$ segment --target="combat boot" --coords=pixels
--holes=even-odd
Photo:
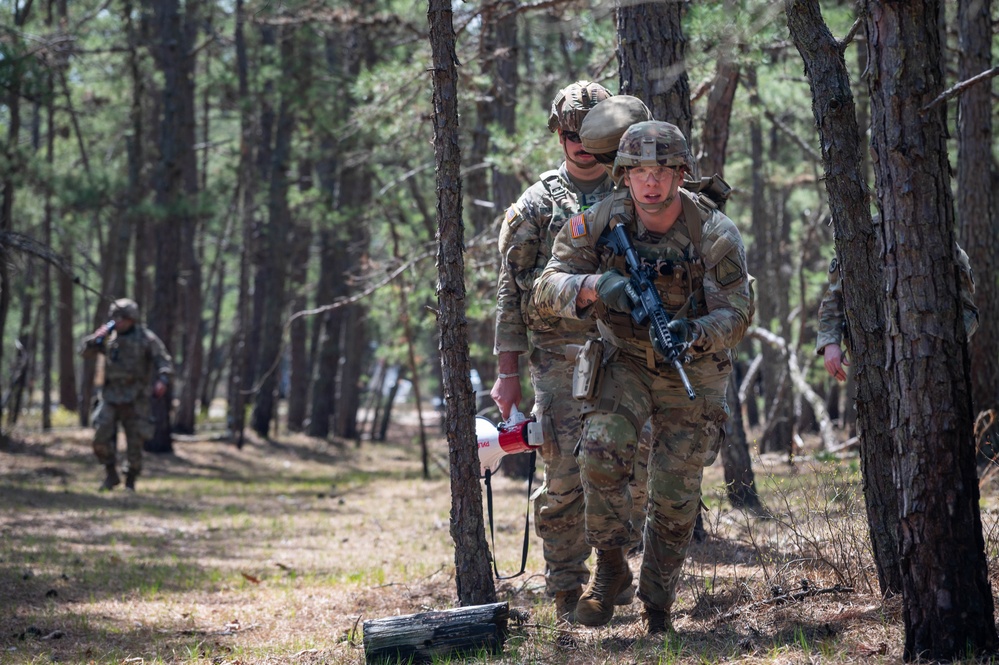
[[[578,602],[575,615],[578,622],[587,626],[602,626],[607,624],[613,616],[615,601],[619,595],[631,585],[633,578],[622,549],[616,548],[609,550],[598,550],[596,570]]]
[[[99,488],[99,491],[109,491],[121,483],[120,478],[117,472],[114,464],[106,464],[106,476],[103,482]]]
[[[126,473],[125,489],[134,492],[135,490],[135,481],[138,475],[139,474],[134,472],[130,471]]]
[[[668,610],[657,609],[645,604],[642,614],[642,618],[649,635],[653,635],[662,634],[672,630],[672,627]]]
[[[565,621],[571,623],[575,623],[575,612],[577,604],[581,594],[580,586],[570,590],[556,592],[555,596],[556,618],[561,621]]]

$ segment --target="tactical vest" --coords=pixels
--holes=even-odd
[[[540,176],[540,181],[553,201],[552,219],[553,223],[557,219],[563,222],[581,211],[577,198],[570,190],[558,169],[543,172]]]
[[[106,342],[105,381],[103,392],[103,399],[110,403],[124,403],[134,401],[144,390],[149,382],[152,369],[152,362],[150,356],[150,341],[141,325],[135,324],[134,329],[123,335],[116,334]]]
[[[655,286],[670,317],[693,318],[707,314],[707,305],[704,295],[703,284],[705,269],[700,253],[703,223],[710,215],[715,206],[703,200],[695,201],[682,193],[683,213],[669,232],[672,242],[665,243],[645,229],[634,212],[634,204],[626,192],[620,195],[616,193],[608,214],[610,219],[620,215],[622,221],[632,232],[632,240],[639,255],[645,264],[654,266],[656,271]],[[649,325],[637,325],[629,314],[610,310],[598,302],[596,310],[597,317],[619,338],[637,341],[642,347],[649,345]],[[615,255],[607,246],[600,246],[601,270],[615,268],[627,275],[625,257]]]

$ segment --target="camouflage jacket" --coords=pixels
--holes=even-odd
[[[172,361],[162,341],[153,332],[137,323],[130,330],[124,333],[113,331],[105,338],[99,341],[94,334],[83,339],[81,354],[86,357],[105,354],[104,385],[102,391],[102,399],[111,404],[121,404],[133,402],[141,396],[147,396],[154,376],[166,378],[173,374]]]
[[[835,257],[830,264],[827,289],[820,303],[818,315],[818,326],[816,346],[816,354],[823,355],[825,346],[832,344],[842,346],[848,337],[842,283],[841,269]],[[979,326],[979,312],[974,300],[975,282],[969,258],[964,249],[957,245],[957,259],[960,270],[961,278],[959,286],[964,328],[969,339],[973,336]]]
[[[608,342],[638,356],[650,357],[649,327],[632,324],[630,315],[608,311],[600,302],[581,310],[577,310],[576,297],[586,276],[616,268],[627,275],[626,262],[598,240],[614,216],[625,225],[642,260],[656,265],[660,276],[655,283],[668,313],[696,321],[702,333],[692,348],[695,360],[716,353],[726,353],[741,341],[752,318],[750,282],[742,238],[734,223],[705,199],[681,190],[678,195],[685,198],[684,213],[661,238],[649,233],[635,214],[627,190],[619,190],[611,197],[571,220],[556,237],[551,258],[534,290],[534,304],[542,315],[584,319],[593,314],[600,323],[601,336]]]
[[[607,197],[613,190],[613,181],[608,177],[591,192],[585,195],[574,186],[563,163],[558,169],[546,172],[507,210],[499,235],[500,266],[497,288],[497,309],[495,321],[495,353],[512,351],[523,352],[529,350],[528,329],[535,346],[551,350],[560,350],[566,343],[582,343],[586,338],[595,336],[593,321],[567,320],[554,316],[541,316],[532,305],[531,292],[550,256],[555,236],[571,216]]]

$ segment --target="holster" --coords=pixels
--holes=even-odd
[[[588,340],[577,355],[573,371],[572,386],[572,396],[578,400],[591,400],[597,395],[603,371],[602,363],[604,350],[604,346],[602,340]]]

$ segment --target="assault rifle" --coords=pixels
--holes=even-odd
[[[628,295],[635,304],[631,312],[632,319],[639,325],[649,324],[651,334],[657,346],[664,354],[665,359],[676,369],[689,398],[694,401],[696,394],[683,368],[686,349],[684,344],[675,340],[668,327],[671,318],[666,312],[654,283],[655,267],[643,263],[625,227],[613,218],[608,229],[602,234],[600,242],[608,245],[616,255],[625,257],[630,277],[630,281],[626,288]]]

